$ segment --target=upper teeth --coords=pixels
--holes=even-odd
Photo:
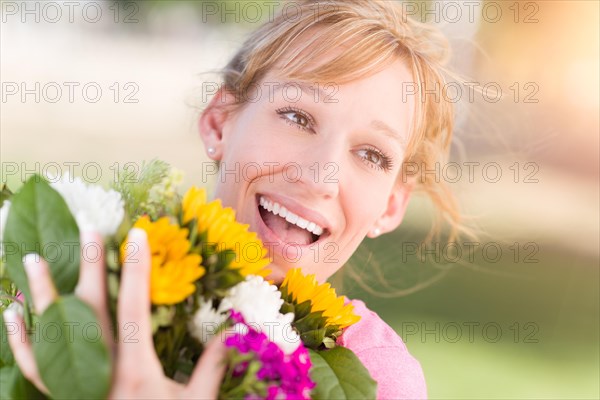
[[[319,236],[323,233],[323,228],[315,223],[307,220],[299,216],[288,210],[283,206],[276,202],[267,199],[261,196],[260,199],[260,205],[265,209],[274,214],[286,219],[287,222],[297,225],[301,228],[306,230]]]

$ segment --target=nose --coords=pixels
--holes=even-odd
[[[319,160],[312,157],[311,161],[301,164],[301,174],[299,181],[311,194],[329,199],[337,197],[339,193],[341,175],[340,172],[340,162],[332,157],[326,158],[319,157]]]

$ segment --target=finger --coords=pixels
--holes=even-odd
[[[22,374],[40,390],[46,394],[50,394],[48,390],[42,382],[37,366],[30,341],[27,336],[24,322],[22,317],[13,309],[8,309],[4,311],[3,315],[7,331],[8,342],[16,362]]]
[[[38,315],[41,315],[51,303],[55,301],[57,294],[47,262],[43,259],[38,254],[30,253],[23,258],[23,262],[27,276],[30,290],[35,311]]]
[[[106,340],[107,344],[111,344],[112,333],[109,329],[110,325],[110,321],[107,308],[106,271],[104,260],[104,249],[102,239],[99,234],[91,232],[82,232],[80,241],[81,243],[81,257],[79,281],[75,290],[77,296],[92,307],[98,319],[103,336]]]
[[[189,383],[186,388],[186,394],[191,398],[210,398],[217,399],[218,393],[225,371],[225,362],[226,348],[219,337],[215,335],[208,343],[200,359],[191,376]]]
[[[118,304],[117,308],[120,333],[119,343],[120,351],[135,353],[130,355],[124,355],[125,358],[134,358],[148,355],[148,349],[154,352],[153,347],[150,308],[150,278],[151,262],[150,251],[145,230],[133,228],[129,232],[125,248],[126,254],[122,270]]]
[[[81,259],[79,280],[75,292],[81,299],[85,301],[99,314],[106,312],[106,289],[104,261],[102,240],[99,234],[88,232],[81,233]]]

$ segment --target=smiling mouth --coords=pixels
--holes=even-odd
[[[259,213],[265,225],[284,243],[294,243],[302,246],[306,245],[310,245],[325,237],[329,236],[329,231],[313,222],[305,219],[290,211],[280,204],[276,202],[269,200],[258,194],[257,199]]]

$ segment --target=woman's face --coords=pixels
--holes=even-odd
[[[414,108],[413,97],[403,98],[403,83],[413,82],[409,70],[401,61],[397,61],[380,72],[366,78],[341,85],[321,86],[306,84],[302,91],[299,84],[286,84],[286,80],[271,72],[248,96],[254,99],[237,112],[226,114],[218,107],[220,101],[232,101],[225,96],[215,98],[200,120],[201,133],[206,146],[216,149],[210,157],[221,162],[215,195],[227,206],[234,208],[239,221],[250,225],[250,230],[257,232],[268,250],[272,261],[270,278],[279,283],[290,268],[300,267],[307,273],[314,273],[320,282],[324,281],[346,262],[366,236],[376,236],[376,227],[382,234],[395,229],[402,219],[410,192],[409,188],[397,179],[408,139]]]

